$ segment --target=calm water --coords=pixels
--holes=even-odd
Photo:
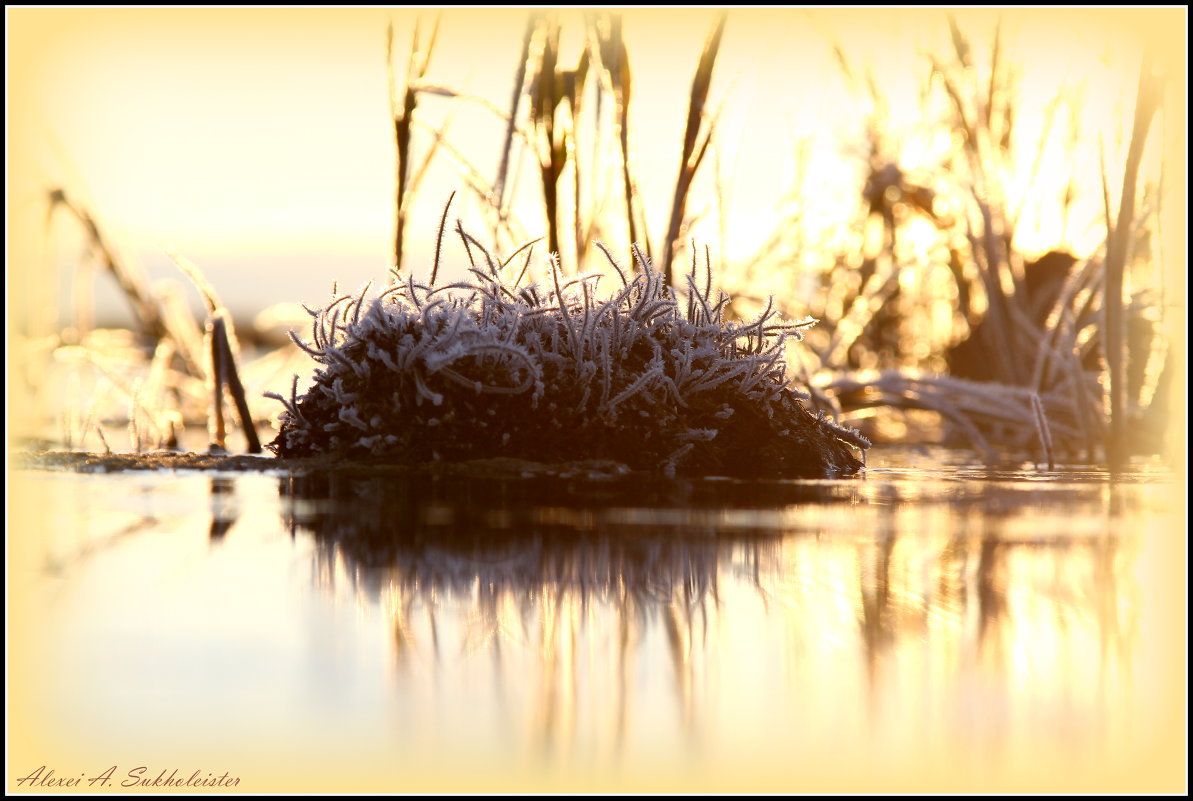
[[[1163,472],[1142,469],[1113,483],[1095,472],[990,471],[948,452],[879,451],[861,480],[814,482],[649,481],[639,478],[483,480],[181,473],[94,475],[26,471],[14,476],[10,495],[35,513],[10,531],[10,783],[44,765],[61,777],[95,777],[116,765],[107,789],[136,776],[239,777],[238,791],[610,789],[733,791],[1181,788],[1185,750],[1184,505],[1182,484]]]

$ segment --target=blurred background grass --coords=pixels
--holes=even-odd
[[[41,406],[24,422],[64,444],[95,449],[104,426],[123,426],[116,409],[135,422],[113,447],[161,445],[176,426],[205,419],[210,378],[197,325],[177,322],[167,350],[95,327],[144,329],[77,215],[47,213],[55,187],[102,231],[110,255],[147,287],[181,279],[168,248],[199,265],[243,337],[269,346],[292,317],[259,318],[275,302],[319,304],[335,281],[348,288],[382,276],[395,257],[395,191],[401,188],[406,231],[400,267],[419,273],[430,266],[434,230],[448,194],[462,189],[452,212],[507,253],[530,237],[554,236],[566,270],[581,270],[596,238],[623,254],[638,240],[662,267],[672,246],[678,271],[686,270],[689,240],[708,246],[718,282],[738,298],[735,313],[751,314],[771,293],[789,315],[816,315],[823,323],[791,359],[826,410],[865,423],[874,406],[905,411],[886,417],[886,436],[940,435],[933,422],[942,415],[964,444],[1043,453],[1045,439],[1087,461],[1105,456],[1111,410],[1107,364],[1098,355],[1108,216],[1118,220],[1143,56],[1150,52],[1167,78],[1160,115],[1137,143],[1140,166],[1125,274],[1127,329],[1140,331],[1130,414],[1141,420],[1170,358],[1163,348],[1184,338],[1184,187],[1184,118],[1184,9],[956,11],[862,9],[733,11],[718,39],[715,9],[538,16],[520,10],[445,10],[439,15],[377,10],[155,10],[9,9],[8,250],[9,322],[27,345],[19,382]],[[306,368],[289,348],[242,359],[254,417],[266,421],[280,411],[258,397]],[[1062,254],[1061,267],[1030,282],[1031,265],[1048,253]],[[176,292],[203,319],[202,295],[181,286]],[[936,379],[945,373],[997,383],[984,388]],[[992,292],[1012,299],[1001,315],[990,313]],[[1157,449],[1160,430],[1150,421],[1142,429]]]

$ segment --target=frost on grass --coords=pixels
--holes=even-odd
[[[784,344],[814,322],[784,323],[771,306],[751,322],[724,321],[729,298],[688,276],[688,296],[681,301],[636,250],[636,272],[628,274],[605,252],[622,281],[609,295],[597,296],[598,275],[564,281],[553,258],[546,286],[522,285],[525,270],[512,282],[503,277],[506,268],[481,249],[485,266],[471,268],[468,280],[438,287],[423,285],[406,275],[377,295],[342,296],[314,312],[310,340],[294,339],[320,365],[307,394],[282,398],[281,431],[270,447],[280,456],[386,457],[403,462],[509,457],[549,462],[610,458],[638,469],[672,473],[765,476],[828,476],[855,473],[862,465],[853,452],[870,446],[862,436],[804,408],[805,397],[787,384]]]

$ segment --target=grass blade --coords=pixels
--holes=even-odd
[[[1103,305],[1105,333],[1104,347],[1107,360],[1111,414],[1106,451],[1111,470],[1120,468],[1126,458],[1127,379],[1126,370],[1126,342],[1123,276],[1131,245],[1132,225],[1140,162],[1148,130],[1160,104],[1162,81],[1153,71],[1151,59],[1145,55],[1140,74],[1132,132],[1125,169],[1118,216],[1109,238],[1105,268],[1106,274]]]
[[[668,284],[673,284],[673,271],[672,264],[684,217],[688,192],[700,162],[706,150],[712,134],[712,124],[706,127],[702,124],[706,117],[704,110],[707,101],[712,74],[726,22],[726,14],[721,14],[703,50],[692,85],[680,167],[664,247],[662,268]],[[703,131],[702,145],[696,147]]]

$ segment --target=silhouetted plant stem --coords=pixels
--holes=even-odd
[[[711,78],[727,17],[722,13],[704,48],[692,85],[680,167],[672,207],[671,216],[664,243],[662,270],[669,286],[673,279],[673,261],[683,222],[688,195],[692,182],[711,140],[713,126],[711,122],[704,127],[705,114],[704,109],[707,102]]]
[[[1154,73],[1151,58],[1145,55],[1140,74],[1132,134],[1125,169],[1118,217],[1111,230],[1105,266],[1106,276],[1103,305],[1105,318],[1105,350],[1108,370],[1111,417],[1106,448],[1107,458],[1112,470],[1121,467],[1126,457],[1125,435],[1127,410],[1126,345],[1124,317],[1123,276],[1131,245],[1133,215],[1140,163],[1148,129],[1160,103],[1162,80]]]

